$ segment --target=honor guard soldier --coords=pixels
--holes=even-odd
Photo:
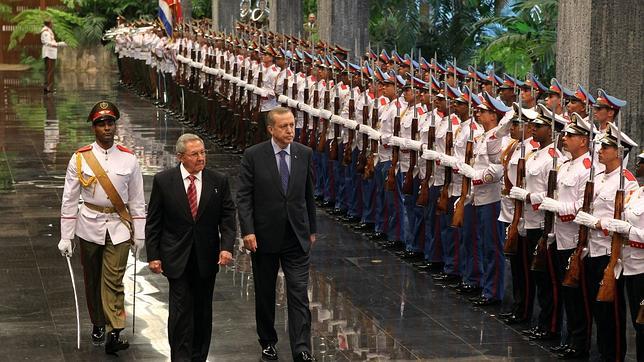
[[[539,150],[532,153],[531,157],[526,158],[525,188],[514,186],[510,189],[509,198],[524,201],[523,213],[524,223],[528,245],[528,248],[534,248],[543,237],[547,243],[554,242],[550,231],[544,231],[545,216],[543,211],[539,211],[539,206],[545,197],[549,187],[549,174],[553,167],[553,158],[557,159],[556,171],[563,161],[563,155],[556,147],[557,137],[553,138],[557,130],[561,130],[567,121],[541,104],[537,104],[539,114],[532,123],[533,127],[532,135],[534,140],[540,143]],[[547,267],[542,270],[536,270],[532,267],[540,308],[540,312],[537,325],[533,328],[524,331],[531,339],[542,340],[556,338],[559,332],[561,316],[560,317],[561,302],[559,295],[559,288],[555,278],[553,261],[556,250],[556,244],[550,244],[547,249]]]
[[[457,163],[458,173],[472,180],[473,198],[472,202],[475,209],[475,216],[469,227],[463,227],[462,242],[476,242],[473,252],[475,260],[474,264],[480,268],[481,275],[480,286],[482,290],[480,295],[469,299],[474,305],[483,306],[497,304],[503,299],[504,287],[504,270],[505,266],[502,249],[505,231],[502,223],[498,220],[500,209],[502,166],[491,161],[499,156],[489,154],[487,146],[490,137],[495,137],[494,133],[499,121],[511,109],[485,91],[481,104],[477,107],[478,119],[485,132],[476,141],[474,145],[473,166],[463,162]]]
[[[557,174],[557,198],[546,197],[541,203],[539,210],[555,212],[554,226],[556,249],[554,261],[555,273],[558,283],[562,284],[568,265],[568,261],[577,246],[579,238],[579,225],[572,222],[577,212],[583,205],[585,187],[592,171],[593,156],[589,152],[589,143],[592,142],[594,128],[591,122],[583,119],[581,115],[572,112],[571,122],[567,124],[563,131],[563,149],[571,154],[571,159],[564,161]],[[566,338],[559,346],[551,349],[564,358],[577,358],[587,356],[590,348],[588,324],[590,315],[587,303],[584,299],[585,291],[585,285],[580,288],[561,286],[561,297],[566,314],[566,325],[567,329]]]
[[[622,191],[625,199],[639,187],[634,175],[628,170],[622,167],[622,163],[628,153],[638,145],[612,123],[608,123],[607,130],[600,140],[601,146],[598,152],[598,159],[605,167],[604,171],[596,175],[593,201],[590,213],[579,211],[573,222],[589,227],[588,254],[584,259],[584,270],[588,292],[587,297],[597,329],[597,348],[602,360],[624,361],[626,350],[625,327],[625,303],[623,294],[624,278],[620,278],[620,271],[615,271],[615,286],[613,302],[599,301],[599,292],[601,285],[605,283],[604,274],[613,253],[620,256],[621,250],[612,250],[612,236],[607,228],[618,229],[608,219],[613,219],[615,210],[618,191]],[[615,105],[621,107],[625,106],[626,102],[614,98]],[[630,268],[632,260],[628,269],[629,274],[636,271]],[[622,243],[630,243],[628,239],[624,238]],[[623,261],[615,266],[625,266]],[[619,154],[622,146],[624,156]],[[623,232],[625,228],[620,228],[619,233]],[[626,257],[631,257],[630,253]],[[641,263],[639,267],[641,273]]]
[[[118,335],[125,327],[125,311],[123,278],[131,244],[136,256],[144,244],[145,214],[145,204],[142,174],[135,156],[132,151],[114,142],[119,111],[112,102],[102,101],[95,105],[89,113],[88,120],[95,135],[95,142],[77,150],[68,164],[61,208],[61,239],[57,247],[64,256],[71,256],[74,250],[73,240],[75,235],[79,237],[81,260],[83,267],[88,309],[93,326],[91,337],[95,346],[105,342],[105,353],[112,353],[129,348],[129,343]],[[78,207],[80,199],[84,202]]]

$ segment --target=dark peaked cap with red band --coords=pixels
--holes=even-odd
[[[100,101],[94,105],[89,114],[87,121],[93,123],[100,120],[107,118],[111,118],[115,121],[120,118],[120,113],[116,105],[111,102],[107,101]]]

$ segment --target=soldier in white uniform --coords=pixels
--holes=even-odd
[[[548,188],[548,176],[553,166],[553,158],[557,156],[557,168],[564,161],[563,155],[555,146],[556,139],[552,138],[552,126],[557,130],[562,130],[567,121],[556,114],[553,126],[551,111],[542,104],[537,104],[539,114],[533,122],[533,139],[540,143],[540,149],[526,159],[525,189],[514,185],[510,191],[509,197],[525,201],[523,210],[528,248],[534,247],[542,237],[550,237],[544,234],[544,212],[538,209],[545,196]],[[537,324],[534,328],[522,331],[532,339],[543,340],[556,338],[559,332],[561,317],[560,313],[561,307],[558,284],[555,278],[553,261],[556,249],[556,244],[551,244],[548,248],[547,259],[548,265],[545,271],[533,271],[533,275],[537,289],[537,297],[540,307],[540,311]]]
[[[58,47],[66,46],[66,42],[57,42],[52,29],[53,25],[51,19],[44,20],[44,25],[40,32],[41,36],[42,50],[42,57],[44,61],[45,69],[45,74],[44,93],[49,93],[54,91],[53,86],[55,62],[57,58],[57,53]]]
[[[624,283],[624,278],[620,278],[620,273],[616,271],[616,289],[614,302],[601,302],[596,300],[605,270],[609,262],[611,253],[611,236],[608,231],[608,227],[611,223],[606,219],[612,219],[614,215],[616,194],[623,178],[623,189],[626,197],[639,188],[634,175],[626,169],[620,175],[622,158],[619,157],[618,146],[618,138],[619,131],[612,122],[607,125],[607,131],[601,139],[601,147],[598,152],[599,162],[605,166],[605,170],[596,175],[593,201],[591,214],[580,211],[573,222],[589,227],[588,254],[584,259],[584,270],[588,292],[587,297],[597,329],[597,348],[602,360],[624,361],[626,352],[625,325],[625,303],[623,295]],[[622,132],[621,141],[625,154],[633,148],[637,148],[637,144]],[[621,108],[627,103],[613,98],[610,104]],[[634,272],[630,267],[632,260],[628,268],[629,275]],[[631,257],[630,252],[625,258]]]
[[[584,119],[578,113],[572,113],[571,122],[563,129],[563,149],[571,154],[571,159],[564,162],[558,171],[557,186],[557,197],[553,199],[546,197],[541,203],[539,210],[550,211],[556,214],[554,225],[555,238],[557,246],[554,261],[557,280],[560,285],[565,276],[569,258],[577,246],[578,240],[579,226],[572,222],[577,212],[583,204],[585,187],[590,175],[592,163],[592,157],[589,152],[589,144],[592,140],[594,128],[590,122]],[[573,288],[559,285],[562,299],[566,314],[566,324],[567,328],[566,339],[557,347],[550,349],[556,352],[563,358],[577,358],[587,356],[590,348],[587,313],[589,312],[588,305],[584,299],[585,289],[584,284],[579,288]]]
[[[120,145],[113,144],[119,111],[112,102],[102,101],[93,106],[88,118],[96,137],[96,142],[78,149],[68,164],[61,208],[61,238],[58,247],[63,255],[71,258],[74,248],[72,240],[76,234],[79,238],[81,260],[83,265],[88,308],[91,320],[94,326],[91,337],[94,344],[98,345],[105,342],[105,353],[113,353],[128,348],[128,342],[120,338],[119,334],[125,327],[124,287],[122,281],[131,244],[136,256],[144,244],[145,218],[145,205],[142,175],[137,160],[132,151]],[[103,171],[116,193],[103,187],[98,178]],[[81,197],[83,202],[79,208],[78,204]]]

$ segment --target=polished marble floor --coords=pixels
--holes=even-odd
[[[117,85],[117,74],[66,74],[57,77],[57,93],[44,97],[41,91],[42,78],[37,73],[0,73],[0,274],[0,361],[97,361],[118,359],[106,355],[89,341],[90,324],[84,302],[82,274],[78,255],[72,258],[81,309],[82,340],[80,350],[76,350],[76,322],[72,286],[66,263],[55,248],[59,238],[59,208],[66,165],[74,149],[93,141],[85,119],[90,108],[99,99],[113,100],[120,108],[122,116],[118,124],[118,141],[136,151],[142,166],[147,197],[154,173],[174,165],[173,145],[179,135],[189,130],[146,100]],[[312,253],[310,291],[313,326],[313,352],[319,361],[499,360],[546,361],[555,359],[547,350],[552,343],[536,344],[521,336],[520,329],[506,326],[495,317],[504,307],[476,308],[448,288],[434,284],[429,276],[417,272],[390,253],[380,249],[318,210],[320,235]],[[259,355],[254,326],[253,282],[248,255],[237,251],[234,265],[218,273],[214,301],[214,329],[209,361],[257,361]],[[169,361],[166,329],[168,286],[165,279],[148,271],[145,263],[130,256],[125,281],[128,319],[131,323],[136,302],[135,331],[131,326],[124,332],[132,346],[119,355],[122,360]],[[208,166],[228,173],[234,186],[240,156],[227,154],[209,143]],[[284,361],[290,360],[286,324],[284,284],[278,284],[278,348]],[[634,360],[633,332],[629,329],[629,359]]]

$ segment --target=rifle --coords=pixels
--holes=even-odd
[[[308,112],[302,112],[303,118],[303,126],[300,135],[299,143],[303,144],[307,144],[308,142],[307,134],[308,132],[309,116]],[[309,92],[308,75],[304,72],[305,78],[305,85],[303,93],[303,102],[308,105],[309,99]]]
[[[372,178],[374,174],[375,170],[375,157],[377,156],[379,144],[379,141],[371,139],[370,142],[370,151],[367,157],[366,165],[364,170],[363,179],[367,180]],[[371,126],[374,130],[377,128],[379,116],[379,100],[377,96],[377,90],[376,92],[377,84],[375,79],[375,75],[372,75],[372,84],[374,88],[374,106],[372,110],[371,122]],[[372,70],[376,71],[373,65],[374,65],[374,61],[372,59]]]
[[[256,96],[256,104],[253,109],[253,112],[251,118],[251,124],[256,127],[255,132],[255,138],[257,142],[259,135],[260,129],[259,131],[260,119],[261,101],[261,97],[258,93]],[[263,82],[263,65],[260,61],[259,68],[259,73],[257,79],[257,87],[261,87]]]
[[[640,305],[636,321],[637,324],[644,324],[644,299],[641,303],[640,301]]]
[[[358,156],[356,167],[356,172],[363,175],[365,174],[365,170],[367,163],[367,155],[369,143],[369,139],[368,134],[364,133],[362,135],[362,149]],[[362,125],[368,125],[369,110],[368,97],[368,93],[369,89],[365,86],[364,77],[364,73],[362,69],[360,70],[361,78],[361,85],[363,92]]]
[[[345,145],[342,164],[346,166],[350,165],[352,161],[352,152],[353,144],[355,136],[355,129],[348,128],[348,141],[346,145]],[[349,70],[350,65],[347,60],[347,76],[349,77],[350,85],[350,98],[348,104],[348,115],[349,119],[355,119],[355,105],[353,85],[353,77]]]
[[[414,183],[414,179],[413,172],[416,166],[417,157],[417,153],[415,150],[411,149],[409,153],[410,155],[410,159],[409,168],[405,176],[403,183],[402,190],[403,194],[408,195],[412,195],[414,191],[413,188]],[[410,79],[411,85],[411,90],[413,94],[413,115],[411,129],[411,140],[415,140],[418,132],[418,115],[417,108],[416,91],[414,85],[414,77],[413,54],[413,50],[412,48],[411,56],[412,60],[411,69],[411,75]]]
[[[297,100],[298,95],[297,76],[298,73],[294,70],[293,73],[293,84],[291,90],[291,97],[293,100]],[[297,118],[298,112],[297,106],[293,108],[291,108],[293,114],[295,118]]]
[[[439,214],[445,214],[448,210],[449,190],[452,180],[452,168],[444,165],[444,184],[442,187],[439,199],[437,203],[437,207],[436,212]],[[453,155],[453,129],[452,120],[450,114],[450,102],[447,90],[448,85],[447,82],[447,75],[445,75],[444,85],[445,91],[445,98],[447,105],[447,114],[448,128],[445,140],[446,144],[445,154],[449,156]],[[453,59],[455,85],[457,83],[456,59]]]
[[[189,89],[194,89],[196,80],[196,71],[194,67],[190,67],[190,74],[188,84]],[[193,46],[191,50],[190,60],[192,61],[196,61],[197,53],[194,43],[193,42]]]
[[[524,201],[522,200],[515,199],[514,202],[513,218],[511,224],[507,227],[506,238],[504,245],[504,255],[509,256],[516,255],[518,248],[519,236],[519,225],[523,216]],[[519,105],[518,109],[519,123],[522,130],[520,142],[520,157],[517,166],[517,173],[515,183],[518,187],[524,187],[525,181],[525,146],[524,142],[525,138],[525,134],[522,111],[521,98],[519,94]],[[508,157],[512,157],[511,153]]]
[[[611,238],[611,253],[608,265],[605,269],[596,300],[602,302],[614,302],[616,291],[616,281],[614,269],[620,258],[622,249],[623,239],[623,234],[614,231]],[[621,131],[622,127],[621,120],[621,114],[618,113],[618,127],[619,132],[617,137],[618,151],[618,155],[620,162],[620,181],[618,190],[616,191],[614,213],[613,219],[622,219],[622,215],[624,210],[624,181],[623,158],[623,147],[621,143]]]
[[[460,197],[455,205],[451,226],[454,227],[462,227],[464,218],[464,212],[465,202],[469,195],[471,190],[471,179],[464,176],[462,178],[462,184]],[[473,157],[474,137],[474,119],[472,115],[471,99],[473,92],[466,86],[464,90],[468,95],[468,115],[470,130],[466,146],[464,162],[470,165]]]
[[[569,287],[575,288],[579,287],[582,257],[583,250],[588,246],[589,228],[584,225],[579,225],[578,238],[577,246],[569,258],[565,276],[563,280],[562,285]],[[589,178],[585,186],[583,204],[581,210],[588,213],[591,212],[591,207],[594,195],[594,148],[593,133],[592,130],[589,134],[589,144],[591,152],[591,165]],[[592,107],[590,107],[589,119],[592,119]]]
[[[319,117],[312,117],[313,127],[310,133],[309,147],[318,150],[319,153],[318,147],[316,142],[317,140],[317,134],[319,121]],[[319,102],[319,91],[320,81],[318,81],[314,84],[315,88],[313,94],[313,108],[317,109]],[[324,147],[322,145],[322,152]]]
[[[534,253],[534,257],[531,266],[531,270],[536,271],[545,271],[548,260],[548,240],[549,236],[553,231],[555,213],[550,211],[545,211],[543,233],[538,243]],[[554,198],[557,184],[557,153],[558,137],[556,137],[555,122],[555,110],[551,109],[552,145],[554,151],[553,156],[553,164],[548,176],[547,197]]]
[[[337,123],[333,123],[333,137],[330,145],[329,154],[329,160],[338,160],[338,138],[340,135],[340,125]],[[340,113],[340,108],[339,85],[337,78],[336,80],[335,68],[333,66],[333,74],[335,94],[334,101],[334,109],[333,113],[337,115]],[[325,120],[325,123],[328,124],[329,120]]]
[[[416,205],[422,207],[427,207],[429,202],[429,184],[433,175],[434,167],[434,161],[426,160],[426,170],[424,179],[421,182],[419,193],[417,200]],[[434,148],[435,138],[435,124],[434,113],[432,108],[433,104],[432,94],[433,70],[433,66],[430,70],[429,83],[430,81],[429,92],[429,102],[428,109],[430,121],[427,137],[427,149],[431,150]],[[435,64],[436,53],[431,62]]]
[[[324,148],[327,140],[326,136],[328,132],[328,119],[323,121],[322,129],[319,136],[317,145],[317,149],[319,153],[324,152]],[[325,82],[325,93],[323,99],[323,107],[326,111],[330,106],[330,97],[329,82],[328,78]],[[318,119],[319,122],[319,116]],[[337,148],[336,151],[337,154]],[[328,69],[327,72],[328,74]]]
[[[395,183],[396,185],[395,174],[397,167],[398,169],[399,153],[399,146],[393,146],[392,151],[392,162],[391,166],[388,171],[385,182],[385,191],[395,191]],[[395,94],[397,99],[394,100],[396,108],[396,115],[394,119],[393,136],[398,137],[400,130],[400,102],[398,98],[397,79],[398,72],[396,71],[394,76]]]

